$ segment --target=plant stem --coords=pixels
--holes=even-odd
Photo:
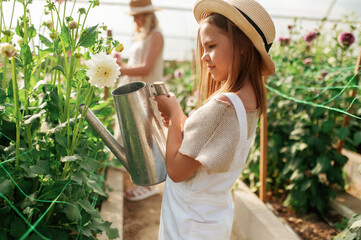
[[[84,29],[85,23],[88,15],[91,8],[94,4],[94,2],[90,4],[85,16],[84,21],[83,19],[82,31]]]
[[[19,164],[20,144],[20,112],[19,105],[18,86],[16,76],[16,64],[14,55],[11,59],[12,69],[12,79],[13,87],[14,101],[15,109],[16,129],[16,159],[15,164],[16,170],[19,170]]]
[[[6,55],[4,58],[3,73],[2,87],[5,91],[7,79],[6,80],[7,70],[8,59]]]
[[[68,143],[68,154],[70,154],[69,149],[70,151],[71,146],[70,137],[71,132],[70,125],[70,105],[71,91],[71,87],[72,89],[71,83],[73,76],[74,69],[75,63],[75,57],[73,52],[71,55],[70,64],[69,62],[70,68],[67,76],[66,93],[66,97],[65,108],[64,112],[66,115],[67,123],[68,121],[67,127],[67,131],[68,137],[67,135]]]
[[[81,133],[84,122],[85,116],[88,110],[90,104],[91,98],[92,94],[93,96],[94,88],[96,87],[92,86],[89,89],[85,102],[85,106],[80,119],[79,123],[76,128],[74,132],[72,146],[72,152],[74,152],[79,140],[80,135],[80,131]],[[76,106],[77,108],[79,107],[77,106]]]
[[[0,0],[0,15],[1,13],[0,20],[0,38],[1,40],[2,30],[2,25],[3,15],[3,11],[2,4],[3,0]]]
[[[10,22],[9,29],[11,29],[12,22],[15,8],[15,4],[16,0],[14,0],[12,11],[12,13]]]
[[[72,16],[75,5],[77,1],[78,0],[74,0],[72,9],[70,15],[71,16]]]
[[[65,18],[66,8],[67,0],[64,1],[64,6],[63,17],[62,22],[64,23]]]

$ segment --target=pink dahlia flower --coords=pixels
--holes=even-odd
[[[339,44],[343,47],[347,48],[354,43],[355,39],[354,35],[352,33],[348,32],[345,32],[340,35],[339,34],[338,40]]]
[[[288,46],[290,43],[290,38],[284,37],[280,37],[279,36],[278,41],[281,46]]]
[[[305,35],[304,36],[304,41],[308,43],[308,44],[311,43],[315,38],[316,40],[317,34],[317,32],[315,31],[311,31],[309,32]]]
[[[304,59],[303,63],[307,65],[311,65],[313,62],[314,61],[310,58],[305,58],[307,59]]]

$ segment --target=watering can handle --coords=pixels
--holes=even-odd
[[[152,86],[154,96],[160,95],[164,95],[168,97],[170,97],[170,95],[164,83],[165,82],[158,81],[151,83],[151,88]]]

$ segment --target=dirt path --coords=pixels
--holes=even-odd
[[[159,226],[161,203],[162,199],[162,195],[164,183],[157,185],[160,191],[160,193],[144,200],[133,202],[124,199],[123,220],[123,240],[158,240],[158,234]],[[124,184],[125,190],[130,185],[130,181],[125,174],[124,180]]]

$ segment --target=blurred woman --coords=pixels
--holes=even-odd
[[[118,86],[127,83],[137,81],[142,81],[148,84],[153,82],[162,80],[163,70],[163,53],[164,41],[163,36],[158,26],[158,21],[154,11],[161,10],[153,6],[151,0],[131,0],[129,4],[130,6],[130,10],[129,14],[134,17],[135,29],[134,40],[130,48],[130,52],[128,62],[124,63],[120,55],[116,53],[117,62],[121,67],[121,76],[119,80]],[[125,187],[124,196],[127,200],[134,201],[138,201],[149,197],[159,193],[157,186],[150,186],[144,187],[131,184],[129,180]],[[115,124],[115,136],[120,142],[120,130],[118,124]],[[125,172],[126,182],[130,179],[128,172]]]

